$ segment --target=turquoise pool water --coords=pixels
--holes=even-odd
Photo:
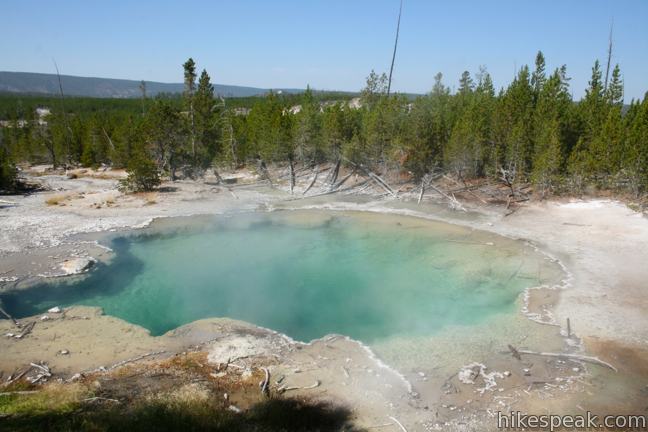
[[[450,225],[412,218],[361,213],[344,213],[297,211],[176,219],[156,222],[152,227],[133,234],[116,236],[103,240],[116,252],[112,262],[100,265],[81,281],[48,283],[1,297],[5,307],[17,316],[34,315],[51,307],[77,304],[101,306],[106,313],[142,326],[158,335],[194,320],[210,317],[228,317],[243,320],[279,331],[299,340],[306,341],[331,333],[341,333],[369,343],[393,336],[432,334],[449,325],[475,325],[499,314],[516,313],[516,299],[524,288],[544,282],[551,273],[545,258],[519,242]]]

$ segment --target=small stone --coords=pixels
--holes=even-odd
[[[68,355],[70,354],[69,350],[65,349],[58,351],[58,354],[61,355]]]
[[[61,308],[57,306],[49,309],[48,308],[48,313],[59,313],[61,312]]]
[[[525,376],[530,376],[531,374],[531,373],[530,369],[526,368],[525,369],[524,367],[523,372]]]
[[[427,375],[423,372],[418,372],[418,375],[423,378]]]
[[[507,377],[511,376],[511,372],[510,371],[506,371],[503,373],[505,377]]]
[[[6,333],[5,336],[10,338],[15,336],[15,334],[13,333]]]
[[[46,321],[50,319],[51,318],[47,315],[44,315],[40,317],[41,322],[42,321]]]
[[[228,400],[229,398],[229,397],[228,393],[224,393],[223,398],[224,396],[224,400]]]
[[[580,368],[579,367],[576,367],[572,368],[572,371],[575,372],[579,372],[580,370]]]
[[[79,373],[75,373],[70,379],[70,381],[76,381],[80,379],[81,379],[82,375]]]

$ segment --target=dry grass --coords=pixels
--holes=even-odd
[[[153,205],[157,203],[158,193],[154,192],[137,192],[139,193],[134,193],[135,196],[143,200],[144,201],[144,205]]]
[[[41,387],[31,385],[25,390],[38,390],[37,393],[0,396],[0,430],[25,431],[43,430],[62,431],[175,431],[179,430],[261,432],[356,431],[351,422],[351,413],[348,409],[327,403],[300,399],[285,398],[278,395],[267,398],[261,393],[257,384],[263,375],[257,367],[251,376],[244,378],[240,370],[234,369],[219,377],[214,377],[215,367],[207,363],[207,352],[182,354],[162,361],[128,365],[109,374],[91,374],[73,384],[47,384]],[[229,408],[233,405],[239,408],[239,413]]]
[[[89,397],[90,393],[86,387],[79,384],[62,384],[54,382],[44,386],[35,393],[27,395],[12,395],[0,396],[0,412],[10,415],[27,413],[31,415],[49,412],[65,413],[73,411],[84,398]]]
[[[65,201],[66,201],[71,197],[67,194],[58,194],[48,198],[45,202],[49,206],[61,205],[65,205]]]

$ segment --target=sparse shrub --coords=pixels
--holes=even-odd
[[[66,195],[62,195],[58,194],[60,195],[55,195],[51,197],[46,200],[46,204],[50,206],[61,205],[63,205],[65,200],[69,197]]]
[[[135,156],[129,161],[127,169],[127,175],[126,179],[120,180],[120,190],[128,192],[146,192],[151,191],[158,187],[161,182],[160,174],[156,163],[144,155],[140,154]]]

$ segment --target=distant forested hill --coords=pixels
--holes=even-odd
[[[60,75],[65,96],[80,96],[110,98],[132,98],[141,96],[140,81],[131,80]],[[30,73],[26,72],[0,72],[0,92],[40,94],[59,94],[58,78],[55,74]],[[266,94],[270,89],[230,85],[214,84],[216,93],[225,97],[246,97]],[[146,81],[146,91],[148,96],[154,96],[160,93],[181,93],[183,89],[183,83],[166,83]],[[304,91],[299,89],[277,89],[287,93],[298,93]]]

